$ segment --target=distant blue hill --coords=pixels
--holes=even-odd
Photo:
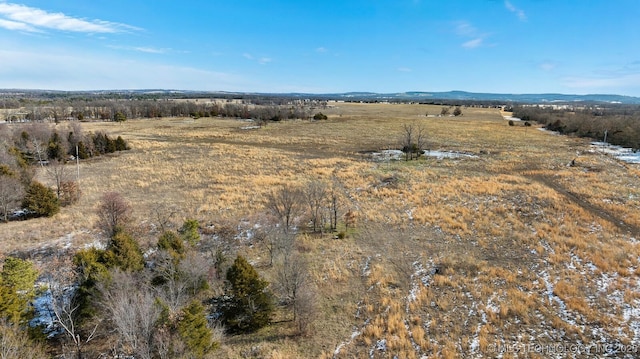
[[[527,103],[573,103],[580,102],[584,103],[633,104],[640,104],[640,97],[606,94],[598,94],[578,95],[553,93],[539,94],[513,94],[479,93],[460,91],[434,92],[414,91],[395,93],[354,92],[317,94],[307,93],[267,93],[245,92],[209,91],[175,90],[171,89],[109,90],[83,91],[52,91],[48,90],[0,89],[0,96],[53,96],[57,97],[86,95],[93,96],[136,96],[169,97],[256,97],[283,97],[329,99],[352,101],[407,101],[430,102],[453,102],[457,101],[474,102]]]
[[[437,92],[428,92],[412,91],[414,92],[391,93],[385,94],[361,92],[357,92],[338,94],[333,95],[346,99],[360,98],[365,99],[392,100],[410,99],[420,101],[441,100],[474,101],[490,101],[524,103],[557,103],[586,102],[612,103],[633,104],[640,104],[640,97],[636,97],[606,94],[599,94],[579,95],[548,93],[549,94],[509,94],[477,93],[461,91]]]

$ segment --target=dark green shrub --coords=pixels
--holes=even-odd
[[[178,324],[178,332],[189,350],[191,355],[195,358],[202,358],[210,351],[217,348],[218,344],[212,341],[212,332],[207,326],[207,320],[204,308],[199,302],[194,301],[183,310],[183,315]]]
[[[316,113],[313,117],[314,120],[326,120],[328,119],[327,115],[324,114],[320,112],[318,113]]]
[[[223,322],[231,332],[239,333],[252,332],[257,330],[269,324],[274,308],[272,295],[266,289],[269,283],[262,279],[254,268],[242,256],[238,255],[233,264],[227,271],[226,276],[229,286],[228,294],[224,297],[221,310],[221,317]]]
[[[144,259],[143,254],[137,242],[127,233],[120,229],[112,236],[104,256],[106,266],[109,268],[117,267],[124,271],[141,271],[144,267]]]
[[[28,187],[23,202],[23,207],[24,207],[31,211],[33,216],[38,217],[45,216],[50,217],[58,213],[60,209],[59,201],[54,191],[40,183],[34,180]]]

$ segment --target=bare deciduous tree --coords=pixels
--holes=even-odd
[[[195,296],[209,284],[208,277],[211,267],[209,263],[201,254],[194,251],[187,252],[185,258],[178,262],[168,253],[161,251],[156,259],[156,271],[158,286],[156,287],[158,296],[167,306],[172,313],[177,313]]]
[[[43,349],[39,344],[29,340],[27,333],[22,331],[19,327],[0,320],[0,359],[43,359],[48,357]]]
[[[115,192],[107,192],[102,197],[97,212],[99,219],[98,225],[110,236],[114,235],[119,227],[124,226],[130,222],[132,210],[131,207],[119,193]]]
[[[56,194],[59,201],[61,199],[62,189],[62,183],[68,181],[68,172],[66,167],[64,161],[57,159],[52,159],[46,167],[46,172],[50,179],[55,183],[56,189]]]
[[[337,179],[334,172],[332,183],[329,189],[327,194],[328,198],[328,205],[327,210],[329,219],[330,229],[334,231],[337,230],[337,222],[342,205],[341,202],[341,198],[340,193],[345,190]]]
[[[115,271],[111,273],[112,280],[107,284],[100,284],[99,289],[102,296],[101,305],[118,337],[121,349],[128,355],[134,355],[139,358],[148,359],[153,358],[155,327],[161,313],[161,308],[157,303],[152,289],[146,286],[143,280],[136,279],[135,274]]]
[[[284,232],[282,229],[274,226],[263,226],[257,234],[257,239],[263,243],[269,254],[269,266],[272,266],[275,258],[282,253],[288,253],[293,249],[295,237],[293,234]]]
[[[303,212],[303,204],[301,192],[299,189],[288,186],[283,186],[278,190],[270,193],[267,198],[267,209],[280,221],[283,226],[283,230],[287,233],[289,232],[294,223],[295,218]]]
[[[150,214],[150,218],[155,221],[159,229],[159,232],[162,233],[169,230],[173,225],[172,221],[175,216],[179,212],[177,207],[163,203],[160,203],[152,207]]]
[[[402,150],[405,154],[405,160],[412,160],[414,156],[419,157],[425,144],[426,138],[426,132],[421,125],[409,124],[404,124],[401,139]]]
[[[77,358],[82,359],[84,355],[83,351],[85,346],[95,338],[98,327],[100,322],[95,323],[87,330],[81,327],[79,313],[79,306],[75,299],[74,292],[76,288],[72,285],[76,280],[76,273],[72,270],[73,266],[69,259],[55,258],[50,265],[51,269],[48,274],[48,289],[50,294],[51,300],[49,304],[51,313],[55,316],[55,323],[63,332],[66,338],[72,342]]]
[[[316,296],[314,287],[309,275],[308,265],[305,259],[300,255],[291,250],[283,253],[282,260],[278,265],[275,285],[280,295],[282,303],[292,309],[293,315],[293,320],[297,330],[301,334],[307,334],[311,328],[314,317],[316,313]]]
[[[314,232],[318,231],[323,232],[324,226],[322,213],[327,197],[328,190],[326,183],[318,180],[310,180],[304,188],[304,195],[310,214],[311,221]]]
[[[315,320],[318,314],[317,300],[318,296],[315,286],[312,281],[305,281],[296,294],[296,299],[293,305],[293,310],[295,314],[294,323],[299,335],[309,335],[313,329]]]
[[[14,206],[18,205],[24,196],[25,193],[24,188],[19,179],[12,176],[0,176],[0,210],[3,216],[5,223],[8,219],[8,215],[11,210]]]

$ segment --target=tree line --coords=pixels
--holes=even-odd
[[[261,121],[277,121],[289,119],[310,119],[312,109],[326,107],[326,101],[302,101],[298,100],[276,101],[259,98],[251,100],[222,100],[210,101],[206,99],[179,100],[167,99],[156,100],[144,99],[84,99],[26,100],[4,100],[5,120],[11,122],[53,122],[57,123],[63,121],[123,121],[129,118],[189,117],[218,117],[249,118]]]
[[[86,159],[105,154],[129,149],[127,142],[120,136],[113,138],[104,132],[84,133],[80,123],[74,122],[64,126],[60,125],[53,127],[45,123],[32,123],[13,126],[0,126],[0,220],[5,221],[12,219],[24,219],[29,217],[52,216],[58,212],[60,207],[74,203],[80,198],[81,190],[72,170],[68,163],[77,159]],[[37,167],[41,167],[46,176],[55,185],[51,189],[34,179]]]
[[[574,108],[560,109],[551,107],[535,106],[513,106],[513,116],[520,118],[525,121],[534,121],[543,125],[549,130],[576,136],[589,138],[600,141],[604,140],[606,132],[606,142],[613,144],[640,150],[640,108],[636,106],[611,106],[605,107]]]

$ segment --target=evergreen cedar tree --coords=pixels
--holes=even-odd
[[[55,193],[50,189],[37,181],[33,181],[27,189],[25,197],[23,201],[23,207],[28,209],[37,217],[45,216],[50,217],[58,213],[60,209],[59,201]]]
[[[74,299],[78,305],[79,311],[79,317],[83,320],[89,319],[96,313],[95,300],[97,293],[96,285],[100,282],[110,279],[109,269],[117,268],[126,272],[136,272],[144,269],[144,259],[143,254],[136,240],[119,227],[109,242],[108,246],[105,250],[93,248],[88,249],[77,252],[74,258],[74,263],[78,269],[80,276],[80,283]]]
[[[35,294],[34,285],[38,276],[38,272],[29,261],[11,257],[7,257],[4,262],[3,268],[0,274],[0,319],[9,323],[22,326],[27,324],[32,317],[33,309],[29,304]]]
[[[218,347],[218,343],[212,341],[212,333],[208,326],[205,310],[202,304],[197,301],[192,301],[183,311],[183,315],[178,325],[178,331],[181,337],[195,358],[202,358],[209,352]]]
[[[269,283],[261,278],[255,269],[248,263],[244,257],[238,255],[233,264],[227,271],[226,278],[230,286],[230,290],[222,307],[222,320],[230,332],[235,333],[240,333],[253,332],[269,324],[274,308],[273,299],[271,294],[266,289]]]

